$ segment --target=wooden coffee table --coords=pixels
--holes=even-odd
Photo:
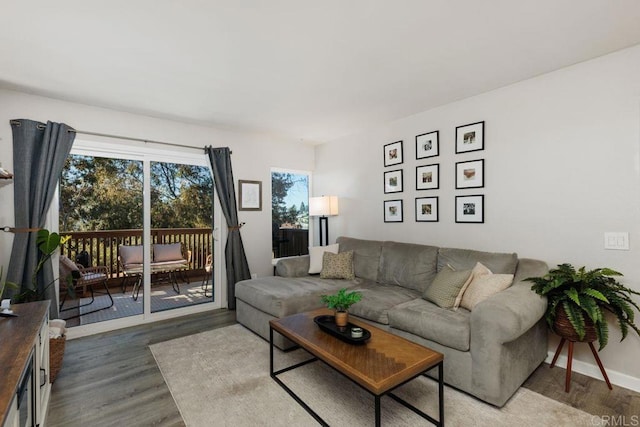
[[[387,395],[437,426],[444,426],[443,365],[444,355],[425,347],[350,317],[349,322],[367,329],[371,332],[371,338],[363,345],[354,345],[340,340],[320,329],[313,320],[316,316],[332,314],[328,309],[320,309],[310,312],[297,314],[280,319],[270,321],[270,375],[283,388],[322,425],[329,425],[279,379],[278,375],[317,360],[325,363],[347,377],[373,395],[375,400],[375,425],[380,427],[380,397]],[[435,419],[392,393],[394,389],[436,367],[438,368],[439,404],[439,420]],[[274,351],[273,336],[274,330],[300,346],[315,357],[308,360],[274,372]]]

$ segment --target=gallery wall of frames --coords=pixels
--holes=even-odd
[[[404,201],[401,197],[406,185],[405,179],[415,179],[415,189],[418,194],[413,204],[415,222],[438,222],[440,197],[433,195],[433,190],[440,190],[440,173],[455,173],[455,187],[451,203],[455,203],[455,223],[484,223],[485,201],[484,194],[478,194],[479,189],[485,187],[485,159],[479,154],[485,149],[485,122],[481,121],[455,127],[455,142],[447,141],[442,145],[447,149],[455,149],[456,159],[455,165],[449,164],[442,165],[438,162],[440,153],[440,130],[435,130],[415,136],[415,145],[411,143],[411,148],[415,148],[415,159],[419,162],[414,171],[403,168],[406,147],[401,139],[384,145],[384,195],[390,199],[383,201],[384,223],[400,223],[404,221]]]

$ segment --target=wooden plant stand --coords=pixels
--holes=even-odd
[[[569,393],[571,380],[573,351],[575,341],[562,337],[554,356],[550,368],[554,367],[561,351],[566,341],[569,341],[565,383],[565,392]],[[593,344],[593,341],[586,341],[589,346],[609,389],[612,390],[612,386],[607,375],[603,365]]]

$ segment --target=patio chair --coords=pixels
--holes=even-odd
[[[134,289],[142,279],[143,267],[143,245],[118,245],[118,263],[124,275],[121,285],[122,293],[126,293],[127,282],[130,278],[134,278]]]
[[[213,290],[214,292],[213,283],[213,271],[212,256],[213,255],[209,254],[206,259],[205,268],[205,275],[201,287],[204,291],[205,297],[209,297],[213,296]],[[207,293],[209,283],[209,279],[211,281],[212,288],[210,296]]]
[[[85,267],[72,261],[67,257],[61,254],[59,263],[61,289],[67,290],[61,300],[59,307],[59,312],[69,311],[70,310],[87,306],[94,303],[96,293],[107,295],[110,301],[108,306],[102,307],[70,317],[69,319],[92,313],[112,307],[114,305],[114,301],[109,291],[107,282],[109,277],[109,269],[105,266]],[[86,293],[89,290],[91,297],[89,302],[76,306],[65,308],[63,307],[68,295],[72,292],[77,294],[81,290],[83,297]],[[99,291],[94,289],[95,285],[104,287],[104,291]],[[61,284],[68,284],[70,280],[71,290],[65,286]]]

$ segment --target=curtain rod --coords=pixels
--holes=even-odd
[[[179,144],[160,141],[146,139],[140,138],[109,134],[94,132],[71,129],[68,129],[68,132],[72,132],[78,134],[90,135],[95,136],[118,139],[148,143],[184,148],[199,150],[201,150],[201,148]],[[14,125],[21,126],[22,122],[15,120],[11,120],[10,124]],[[37,127],[39,130],[43,130],[47,127],[43,124],[38,124]]]

